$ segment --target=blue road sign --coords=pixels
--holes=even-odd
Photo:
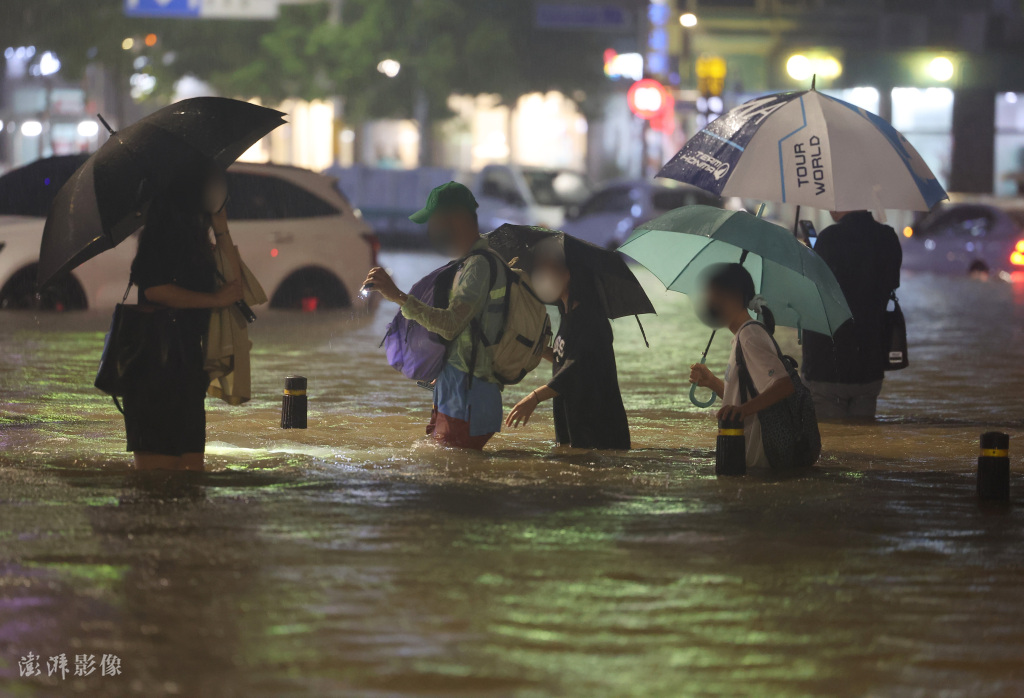
[[[629,10],[615,5],[597,5],[546,3],[537,3],[535,10],[535,25],[542,29],[570,30],[626,31],[632,28],[632,16]]]
[[[124,15],[134,17],[192,18],[199,18],[202,8],[202,0],[124,0]]]

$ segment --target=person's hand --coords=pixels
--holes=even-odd
[[[690,382],[695,384],[699,387],[705,388],[709,388],[713,387],[713,382],[715,377],[712,371],[703,363],[697,363],[690,366]]]
[[[506,426],[511,427],[518,427],[521,422],[524,426],[528,423],[531,416],[538,405],[539,401],[535,394],[531,393],[516,404],[510,412],[506,420]]]
[[[363,284],[363,286],[379,293],[387,300],[400,304],[404,303],[408,296],[400,291],[388,273],[382,267],[376,267],[371,269]]]
[[[724,405],[717,413],[717,419],[721,421],[742,421],[749,416],[744,406],[730,405]]]
[[[234,281],[228,282],[223,285],[215,292],[214,296],[216,307],[226,307],[230,306],[243,298],[243,293],[242,284],[240,279],[235,279]]]

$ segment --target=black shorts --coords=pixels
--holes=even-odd
[[[127,391],[123,399],[124,417],[127,439],[127,451],[177,456],[187,453],[204,453],[206,440],[205,397],[209,381],[207,374],[200,370],[177,372],[173,375],[151,376],[141,380]]]

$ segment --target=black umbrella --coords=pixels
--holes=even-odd
[[[111,135],[105,144],[77,170],[57,194],[47,219],[41,243],[38,280],[41,286],[127,238],[141,227],[149,202],[170,181],[191,171],[196,171],[211,159],[225,168],[262,137],[284,122],[282,112],[236,100],[213,97],[200,97],[172,104]]]
[[[88,159],[88,154],[77,154],[50,157],[41,159],[11,171],[0,177],[0,214],[37,217],[46,217],[59,190]]]
[[[607,317],[612,319],[633,315],[657,313],[641,285],[620,254],[613,250],[597,246],[561,232],[540,227],[505,224],[485,236],[491,247],[508,262],[517,260],[515,266],[532,272],[534,249],[542,242],[554,239],[562,245],[566,264],[573,278],[588,276]]]

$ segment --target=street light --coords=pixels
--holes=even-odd
[[[928,66],[928,73],[930,77],[939,82],[948,82],[953,76],[955,71],[955,67],[950,59],[944,56],[939,56],[932,59]]]
[[[381,73],[390,78],[396,77],[399,73],[402,65],[398,61],[391,59],[386,59],[377,64],[377,70]]]
[[[691,13],[684,13],[679,17],[679,21],[682,26],[686,28],[690,28],[694,27],[698,24],[698,20],[695,14]]]
[[[36,137],[41,135],[43,130],[42,123],[36,120],[30,120],[23,123],[20,130],[22,135],[28,137]]]

